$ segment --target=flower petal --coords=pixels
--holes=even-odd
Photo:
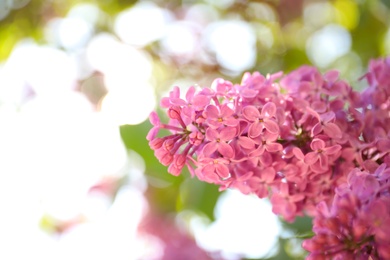
[[[258,118],[260,118],[260,113],[256,107],[252,106],[247,106],[242,109],[242,114],[247,120],[252,121],[257,121]]]
[[[339,71],[334,69],[332,70],[327,71],[324,75],[325,80],[326,80],[332,83],[336,81],[338,79],[339,75]]]
[[[272,182],[275,178],[276,174],[275,169],[273,167],[269,167],[265,169],[261,172],[261,176],[263,180],[267,183],[272,183]]]
[[[279,132],[279,127],[277,123],[270,119],[265,119],[263,123],[265,127],[267,130],[268,131],[273,134],[278,134]]]
[[[157,157],[161,164],[164,164],[162,165],[167,166],[172,163],[173,159],[173,157],[170,153],[165,151],[164,149],[160,149],[155,152],[155,156]]]
[[[311,143],[310,146],[313,151],[322,150],[324,147],[325,149],[325,142],[323,140],[316,138],[314,138]]]
[[[245,171],[245,172],[240,174],[240,173],[238,170],[236,173],[236,181],[241,181],[243,182],[249,180],[253,175],[254,174],[253,171]]]
[[[327,104],[325,102],[321,101],[313,101],[311,104],[311,108],[318,113],[322,113],[326,111],[327,107]]]
[[[266,103],[263,107],[261,111],[261,116],[264,117],[271,117],[275,115],[276,113],[276,106],[273,102],[269,102],[267,103]]]
[[[154,111],[152,111],[149,116],[149,119],[152,125],[157,126],[161,125],[160,124],[160,120],[158,114]]]
[[[279,188],[280,194],[287,195],[289,195],[289,188],[287,183],[281,182],[279,186]]]
[[[184,100],[180,98],[170,98],[170,103],[177,106],[186,106],[187,104],[188,103]]]
[[[214,141],[207,143],[204,147],[202,151],[205,156],[209,156],[216,151],[217,151],[218,147],[218,143]]]
[[[146,137],[147,140],[150,141],[154,139],[157,135],[159,131],[159,128],[158,127],[154,127],[150,129]]]
[[[264,153],[265,149],[264,146],[259,146],[259,147],[252,151],[250,151],[249,156],[251,158],[255,158],[260,156]]]
[[[328,160],[328,156],[327,156],[323,153],[319,153],[319,164],[321,168],[321,169],[325,170],[329,167]]]
[[[345,159],[345,160],[350,162],[354,160],[356,156],[356,152],[357,153],[355,148],[351,147],[347,147],[343,149],[342,154],[343,159]]]
[[[169,173],[175,176],[179,176],[181,172],[182,168],[179,167],[175,164],[173,163],[169,165],[168,170]]]
[[[192,100],[194,96],[196,90],[194,86],[191,86],[187,91],[186,96],[186,100],[190,103],[192,103]]]
[[[324,113],[320,115],[320,118],[322,122],[327,123],[334,119],[335,117],[335,113],[333,111],[329,111],[329,112]]]
[[[195,96],[194,96],[191,101],[192,105],[198,107],[204,107],[210,103],[210,97],[209,97],[205,95],[199,94]]]
[[[217,119],[219,116],[219,111],[217,107],[213,105],[208,105],[205,109],[204,113],[207,118]]]
[[[229,170],[228,167],[224,164],[219,163],[215,164],[215,170],[216,172],[222,180],[225,180],[231,177],[230,172],[229,174]]]
[[[236,135],[237,130],[236,129],[236,128],[231,127],[227,127],[222,129],[219,135],[221,140],[225,141],[229,141],[233,139]]]
[[[304,155],[301,149],[297,147],[294,147],[292,150],[293,153],[297,159],[302,160],[304,159]]]
[[[176,166],[182,168],[185,164],[187,160],[187,159],[186,155],[182,154],[175,154],[174,157],[174,164],[176,164]]]
[[[283,150],[283,146],[279,143],[269,143],[271,144],[267,144],[265,149],[269,152],[277,152]]]
[[[264,151],[260,156],[260,161],[263,166],[272,166],[270,165],[274,162],[272,157],[270,153],[266,151]]]
[[[234,150],[229,144],[222,142],[218,144],[218,152],[222,154],[225,157],[230,158],[234,157]]]
[[[248,98],[252,98],[256,97],[256,96],[258,93],[258,91],[253,89],[245,88],[241,90],[240,93],[243,96],[241,97]]]
[[[205,175],[214,175],[215,173],[215,165],[213,164],[207,164],[209,165],[205,165],[202,169],[202,173]]]
[[[314,152],[310,152],[306,154],[304,158],[304,162],[309,165],[311,165],[315,163],[318,159],[318,153]]]
[[[210,141],[214,141],[220,137],[220,136],[219,132],[215,129],[211,128],[208,128],[206,131],[206,138]]]
[[[324,148],[323,150],[326,155],[331,155],[336,153],[340,151],[342,147],[339,145],[335,145],[333,146]]]
[[[376,144],[379,151],[382,152],[389,152],[390,150],[390,140],[388,139],[382,138],[384,139],[379,139]]]
[[[336,139],[340,139],[342,136],[342,132],[338,126],[334,123],[327,123],[323,128],[325,134],[326,134],[330,137]]]
[[[223,118],[228,117],[234,114],[234,110],[232,110],[227,104],[223,104],[225,105],[222,105],[220,109],[221,109],[221,114]]]
[[[223,123],[224,125],[229,126],[237,126],[239,124],[239,120],[236,119],[232,117],[229,118],[224,120]]]
[[[238,139],[238,145],[242,147],[242,148],[249,149],[253,149],[255,147],[255,143],[252,139],[245,136],[239,136]]]
[[[321,133],[322,129],[322,126],[320,122],[319,122],[313,126],[311,130],[311,135],[312,137],[316,136]]]
[[[254,138],[260,135],[263,129],[263,124],[262,124],[257,121],[256,121],[250,125],[248,131],[248,133],[249,137]]]

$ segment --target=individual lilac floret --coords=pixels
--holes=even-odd
[[[228,126],[237,126],[239,122],[234,116],[235,112],[234,110],[230,108],[227,104],[224,104],[220,107],[213,105],[208,105],[203,113],[205,118],[207,118],[207,122],[211,128],[218,128],[225,125]]]
[[[335,114],[333,111],[329,111],[318,116],[318,118],[319,122],[313,127],[311,132],[313,137],[319,134],[323,131],[326,135],[330,137],[330,138],[339,139],[342,137],[342,132],[339,127],[336,123],[334,123],[335,118]]]
[[[196,175],[200,178],[198,179],[211,183],[219,184],[222,181],[229,179],[231,176],[229,172],[228,163],[229,165],[229,160],[228,160],[224,158],[212,158],[200,156],[198,160],[198,167],[195,171]]]
[[[220,130],[220,131],[212,128],[208,128],[206,131],[206,138],[209,142],[206,143],[203,149],[203,153],[205,156],[209,156],[213,154],[213,153],[217,151],[223,156],[227,158],[232,158],[234,155],[234,151],[232,147],[228,144],[236,135],[236,128],[227,127]]]
[[[276,113],[276,105],[271,102],[267,102],[263,107],[259,113],[259,109],[254,106],[248,106],[244,107],[242,111],[242,115],[251,123],[248,130],[248,137],[254,138],[258,136],[262,133],[264,129],[273,134],[278,134],[279,130],[278,124],[275,121],[274,117]]]
[[[312,171],[320,173],[323,172],[327,171],[329,168],[329,156],[335,154],[341,150],[341,146],[339,145],[335,145],[328,147],[326,147],[326,143],[322,140],[317,138],[311,142],[310,146],[313,151],[306,154],[304,159],[305,163],[309,165]]]
[[[290,190],[289,184],[282,182],[278,188],[274,188],[271,200],[272,206],[273,204],[272,210],[275,214],[282,215],[286,221],[291,222],[294,220],[297,215],[300,215],[298,211],[297,202],[301,201],[305,198],[305,194],[293,194]]]

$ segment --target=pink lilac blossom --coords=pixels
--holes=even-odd
[[[219,185],[221,190],[236,187],[246,193],[253,193],[263,198],[274,193],[279,194],[284,182],[290,187],[288,195],[296,199],[289,202],[295,213],[277,210],[278,205],[274,205],[277,212],[290,221],[295,217],[312,212],[314,206],[322,196],[314,190],[327,190],[327,195],[337,181],[325,183],[330,187],[316,188],[322,182],[307,184],[307,179],[319,179],[315,176],[330,171],[341,163],[341,149],[350,147],[349,143],[342,139],[342,133],[335,112],[331,110],[331,102],[337,99],[338,92],[332,97],[324,89],[337,82],[337,75],[322,76],[314,67],[305,67],[283,77],[279,84],[277,80],[283,75],[280,73],[264,76],[259,73],[245,74],[240,85],[217,78],[212,85],[213,89],[207,88],[196,90],[192,87],[187,91],[186,100],[180,98],[180,90],[176,87],[171,91],[170,96],[162,99],[162,105],[166,110],[171,123],[163,125],[154,113],[150,114],[153,127],[148,136],[151,147],[162,164],[167,165],[170,173],[177,176],[186,165],[191,174],[202,180]],[[171,131],[171,135],[164,137],[158,137],[158,129],[166,129]],[[287,156],[286,152],[296,149],[300,151]],[[343,173],[333,175],[335,180],[343,177]],[[271,167],[275,175],[271,178],[269,174]],[[292,82],[290,86],[284,86],[287,82]],[[286,90],[282,95],[281,87]],[[345,121],[349,115],[346,111]],[[254,174],[242,174],[251,172]]]
[[[317,206],[317,215],[314,219],[313,225],[314,237],[308,239],[303,242],[303,248],[310,252],[308,259],[390,259],[390,238],[388,235],[390,231],[390,198],[389,194],[390,186],[390,169],[384,163],[374,172],[368,172],[357,169],[352,170],[348,177],[348,182],[337,188],[337,192],[330,206],[322,201]]]
[[[384,245],[388,242],[381,234],[378,226],[387,231],[390,225],[388,218],[389,170],[385,165],[390,165],[390,57],[371,61],[368,72],[362,77],[368,81],[368,87],[360,93],[356,91],[333,70],[323,74],[315,67],[303,66],[285,75],[281,72],[265,76],[258,72],[244,74],[240,85],[220,78],[213,81],[210,88],[189,88],[184,99],[180,98],[180,90],[177,86],[161,102],[162,108],[166,109],[169,120],[168,124],[162,123],[155,111],[149,117],[153,126],[147,136],[150,146],[161,163],[168,166],[168,172],[178,176],[185,167],[200,180],[218,185],[220,190],[235,188],[246,194],[255,194],[261,198],[270,197],[274,212],[292,223],[296,216],[308,215],[319,219],[314,230],[317,235],[303,246],[311,253],[311,258],[320,257],[327,259],[330,255],[345,259],[359,251],[363,260],[368,254],[373,260],[377,256],[388,256]],[[161,137],[161,129],[169,130],[170,134]],[[366,213],[371,210],[376,213],[371,216]],[[352,215],[353,209],[357,210],[357,215]],[[343,219],[338,219],[338,209]],[[382,221],[379,214],[386,214]]]

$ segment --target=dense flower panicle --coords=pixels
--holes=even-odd
[[[364,76],[370,85],[361,93],[357,92],[345,81],[339,79],[339,73],[334,69],[322,75],[315,67],[303,66],[285,75],[280,72],[265,76],[257,72],[244,74],[240,85],[220,78],[214,80],[210,88],[202,88],[190,87],[182,99],[179,87],[173,88],[169,95],[161,100],[161,107],[166,109],[169,120],[168,124],[162,123],[154,111],[149,118],[153,126],[147,136],[150,146],[161,163],[168,166],[168,171],[174,175],[179,175],[184,167],[188,168],[191,174],[203,181],[220,185],[220,190],[235,188],[246,194],[254,193],[261,198],[270,197],[274,212],[292,222],[296,216],[307,215],[320,218],[326,216],[318,211],[319,203],[336,208],[343,203],[359,201],[355,206],[364,211],[370,204],[362,199],[369,194],[382,194],[389,193],[388,189],[384,189],[388,181],[389,170],[381,165],[390,164],[390,58],[374,60],[370,63],[369,72]],[[321,233],[318,238],[311,248],[317,248],[320,240],[338,244],[336,237],[330,237]],[[374,177],[352,177],[354,171],[368,172]],[[171,132],[166,136],[160,136],[162,128]],[[380,205],[387,202],[387,197],[373,204]],[[349,208],[343,208],[343,215],[348,216]],[[342,195],[341,190],[345,188],[349,191]],[[359,215],[357,221],[367,220]],[[354,187],[367,186],[365,190]],[[357,233],[364,229],[350,230]]]
[[[308,259],[390,259],[390,236],[388,235],[390,231],[390,168],[384,163],[374,172],[361,171],[357,168],[351,171],[348,177],[348,181],[337,188],[337,193],[329,207],[323,200],[317,206],[318,215],[314,218],[313,229],[315,236],[303,242],[303,247],[310,252]]]

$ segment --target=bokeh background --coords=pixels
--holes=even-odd
[[[301,240],[311,229],[311,219],[299,217],[295,223],[286,223],[272,214],[269,202],[232,191],[219,192],[217,187],[192,179],[186,171],[180,177],[173,177],[155,159],[145,137],[151,126],[147,119],[150,112],[158,107],[159,99],[167,94],[173,86],[179,86],[184,90],[192,85],[209,86],[214,78],[221,77],[239,83],[244,71],[259,71],[264,74],[282,71],[288,72],[304,64],[316,65],[320,70],[337,69],[357,90],[365,85],[360,80],[370,59],[390,54],[390,0],[335,0],[331,1],[287,0],[261,1],[239,0],[168,1],[104,0],[0,0],[0,259],[187,259],[304,259],[305,253],[300,247]]]

